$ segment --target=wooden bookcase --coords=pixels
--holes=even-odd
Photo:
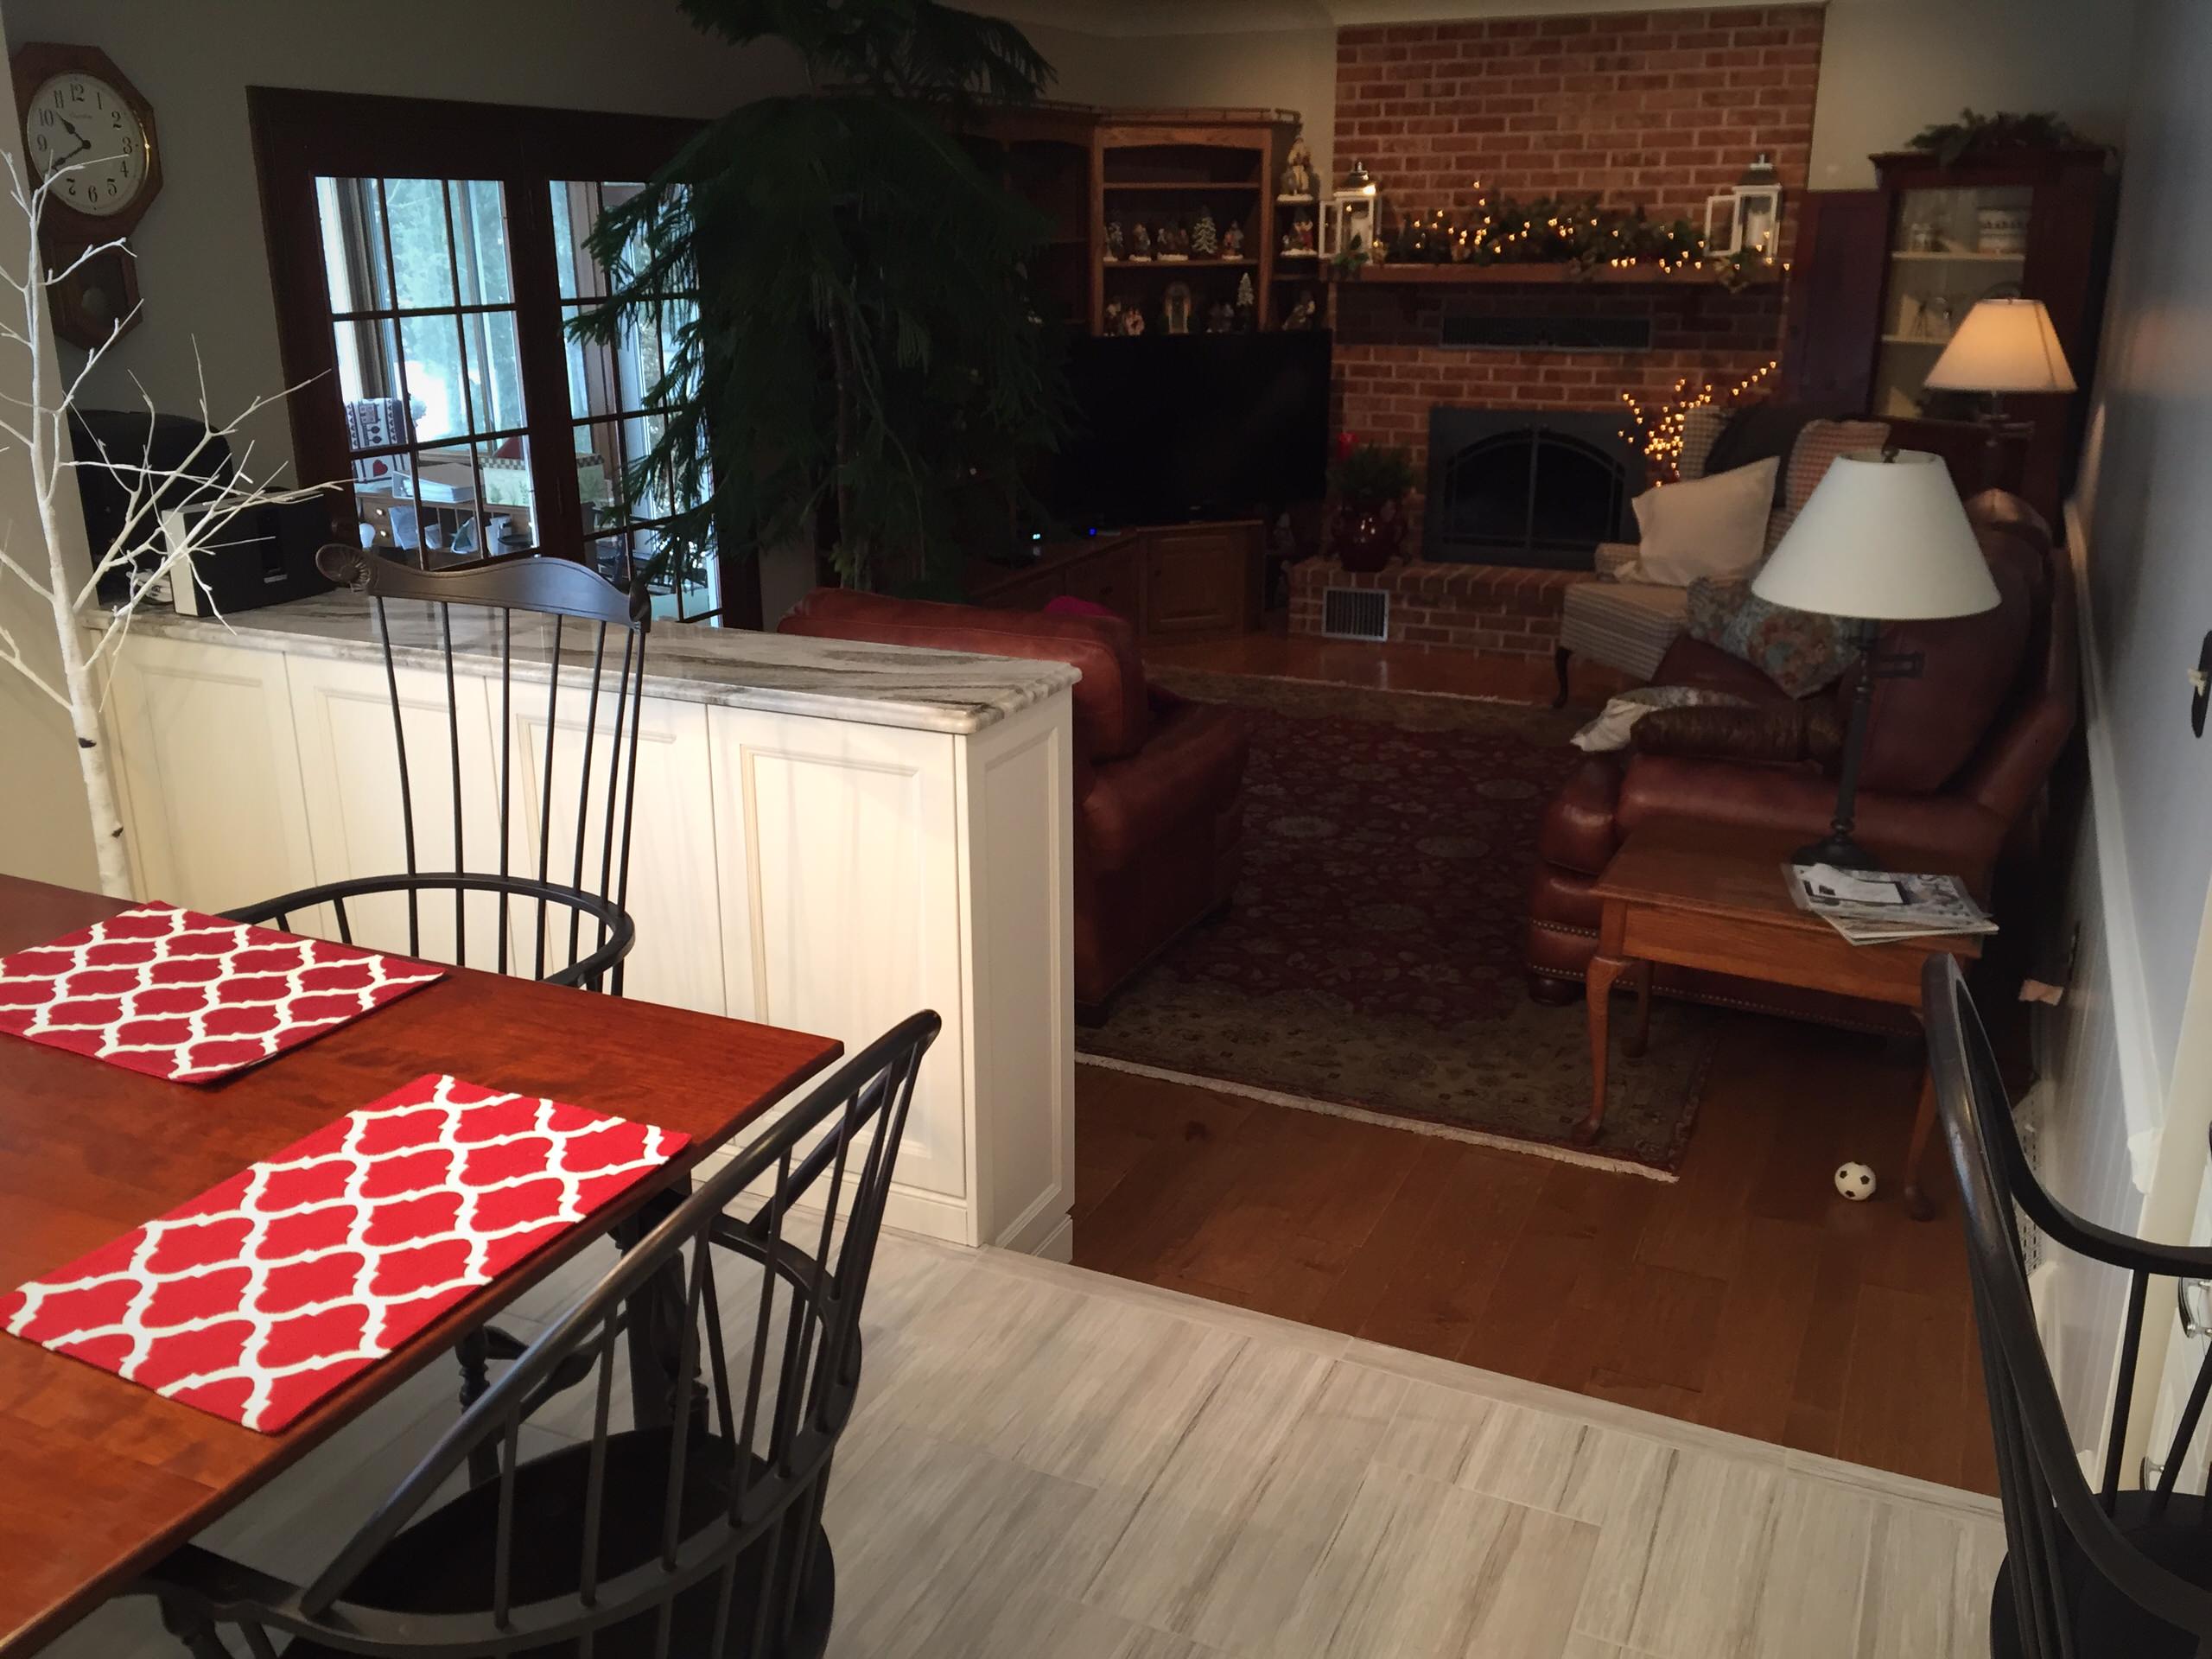
[[[980,159],[1046,215],[1052,227],[1036,268],[1040,287],[1066,321],[1093,334],[1103,333],[1106,304],[1113,298],[1143,308],[1150,331],[1158,331],[1168,286],[1179,280],[1192,290],[1193,333],[1202,329],[1207,308],[1217,302],[1234,303],[1240,276],[1251,276],[1259,327],[1276,327],[1298,290],[1278,282],[1281,226],[1289,222],[1277,200],[1278,180],[1300,124],[1294,114],[1268,109],[1115,109],[1047,103],[976,113],[963,134]],[[1109,259],[1107,224],[1190,226],[1204,207],[1222,232],[1235,222],[1246,238],[1241,258]],[[1320,261],[1302,261],[1319,292]]]
[[[1980,400],[1969,393],[1928,393],[1922,385],[1955,324],[1975,301],[1994,292],[2025,295],[2045,304],[2078,385],[2087,389],[2094,372],[2116,192],[2113,153],[2100,147],[2073,147],[1967,158],[1948,166],[1923,151],[1876,155],[1876,190],[1810,193],[1802,199],[1796,261],[1789,293],[1780,397],[1861,410],[1889,422],[1901,443],[1940,450],[1958,447],[1958,428],[1973,420]],[[2032,423],[2017,470],[2016,486],[2056,524],[2080,448],[2086,394],[2010,398],[2009,411]],[[2024,245],[2018,252],[1999,253],[1978,246],[1981,208],[2019,208],[2027,213]]]

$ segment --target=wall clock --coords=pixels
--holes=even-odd
[[[12,79],[23,130],[23,152],[35,183],[50,183],[41,220],[41,247],[51,268],[67,264],[86,249],[126,237],[162,188],[161,159],[152,107],[105,54],[94,47],[30,42],[12,55]],[[48,293],[55,334],[88,350],[107,340],[118,321],[133,327],[138,292],[134,258],[118,248],[89,260]]]

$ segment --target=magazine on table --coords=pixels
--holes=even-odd
[[[1847,871],[1823,864],[1783,866],[1792,900],[1801,909],[1822,918],[1850,943],[1862,944],[1930,937],[1992,934],[1998,931],[1997,924],[1980,907],[1958,877],[1946,874]]]

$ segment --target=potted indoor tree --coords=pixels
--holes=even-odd
[[[1380,571],[1398,552],[1405,532],[1402,500],[1414,484],[1414,469],[1408,448],[1363,442],[1348,433],[1341,435],[1329,478],[1335,504],[1329,551],[1348,572]]]

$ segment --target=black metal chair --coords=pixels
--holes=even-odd
[[[2206,1659],[2212,1655],[2212,1510],[2202,1497],[2176,1489],[2212,1389],[2212,1354],[2199,1370],[2153,1488],[2121,1491],[2121,1466],[2151,1279],[2212,1277],[2212,1249],[2156,1244],[2116,1232],[2081,1217],[2050,1197],[2026,1160],[1990,1046],[1954,957],[1930,957],[1923,984],[1930,1064],[1945,1135],[1961,1192],[1975,1307],[2007,1535],[2007,1557],[1992,1595],[1991,1653],[2045,1659],[2109,1655],[2134,1659]],[[2093,1491],[2081,1467],[2031,1305],[2015,1205],[2051,1244],[2128,1275],[2128,1298],[2113,1421],[2102,1455],[2101,1489]]]
[[[225,912],[230,919],[290,928],[294,916],[328,905],[342,942],[354,942],[348,903],[394,895],[404,899],[408,955],[423,955],[423,907],[431,895],[451,894],[454,961],[467,963],[469,895],[495,895],[495,971],[511,971],[510,916],[536,911],[531,976],[556,984],[622,992],[624,959],[634,943],[635,927],[626,908],[642,684],[651,601],[641,583],[626,593],[575,561],[522,554],[426,569],[335,543],[317,556],[324,575],[373,597],[391,707],[404,849],[404,870],[321,884]],[[516,613],[549,619],[550,658],[557,664],[570,620],[594,626],[571,860],[565,876],[552,865],[553,843],[567,817],[556,821],[556,765],[562,688],[558,673],[547,675],[544,746],[536,813],[537,853],[535,876],[512,869],[515,743],[514,625]],[[391,632],[391,601],[425,602],[442,657],[452,803],[453,869],[425,869],[418,855],[413,778]],[[462,723],[454,660],[453,609],[456,606],[498,612],[497,870],[467,871]],[[612,709],[603,710],[611,629],[620,632],[620,662],[612,682]],[[594,747],[608,728],[605,791],[594,791]],[[594,817],[600,828],[597,849],[590,848]],[[566,953],[559,944],[566,918]]]
[[[177,1551],[135,1587],[160,1599],[164,1622],[196,1659],[227,1656],[220,1630],[237,1627],[255,1659],[273,1659],[283,1636],[288,1659],[346,1654],[404,1659],[505,1655],[608,1659],[819,1656],[826,1646],[835,1599],[834,1563],[820,1521],[835,1449],[855,1402],[861,1363],[859,1321],[916,1073],[941,1021],[927,1011],[907,1019],[855,1057],[677,1208],[519,1358],[393,1492],[310,1585],[289,1584],[192,1545]],[[519,1429],[580,1363],[596,1386],[591,1439],[526,1461],[518,1459]],[[760,1264],[748,1355],[726,1350],[714,1262],[718,1249]],[[497,1476],[425,1514],[427,1501],[483,1446],[497,1453]],[[618,1337],[629,1345],[634,1427],[611,1427]],[[724,1212],[764,1179],[767,1195],[746,1220]],[[794,1215],[793,1205],[812,1192],[823,1213]]]

